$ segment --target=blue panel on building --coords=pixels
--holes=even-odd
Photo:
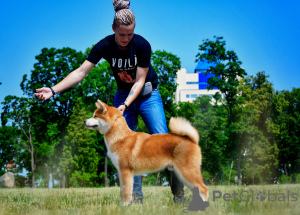
[[[200,84],[199,85],[199,89],[208,89],[206,88],[210,85],[208,83],[208,79],[212,78],[210,77],[215,77],[215,75],[210,73],[206,75],[203,73],[198,73],[198,82],[202,83]],[[213,87],[213,89],[218,89],[217,87]],[[203,83],[207,83],[208,84],[203,84]],[[220,76],[217,77],[221,78]]]

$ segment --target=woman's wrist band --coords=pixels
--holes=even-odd
[[[123,105],[124,105],[127,110],[128,106],[124,103],[120,104]]]
[[[53,96],[56,94],[52,88],[51,86],[50,89],[52,92]]]

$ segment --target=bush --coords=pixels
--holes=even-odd
[[[22,175],[15,175],[15,185],[17,188],[21,188],[25,187],[25,185],[26,177]]]
[[[300,174],[296,174],[294,175],[295,179],[295,183],[300,183]]]
[[[152,185],[156,186],[158,182],[158,179],[155,174],[151,173],[149,173],[143,182],[143,185],[147,185],[151,186]]]
[[[284,174],[282,174],[281,177],[280,177],[278,182],[280,183],[278,184],[287,184],[292,182],[292,176],[287,176]]]

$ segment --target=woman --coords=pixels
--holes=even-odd
[[[150,63],[151,53],[151,47],[147,40],[140,36],[134,33],[135,23],[135,17],[131,10],[129,10],[130,2],[126,0],[114,0],[113,4],[116,12],[112,26],[114,34],[106,37],[98,42],[92,49],[88,57],[80,67],[72,72],[58,84],[49,88],[45,87],[37,90],[36,96],[41,99],[46,100],[58,93],[63,91],[81,82],[85,76],[89,73],[100,60],[102,58],[108,61],[113,71],[114,78],[117,82],[118,89],[114,98],[114,106],[118,108],[123,114],[130,128],[135,131],[138,123],[138,116],[140,114],[148,129],[152,134],[159,133],[168,133],[162,102],[157,86],[158,82],[158,76]],[[183,185],[173,173],[166,170],[171,187],[175,203],[183,203]],[[141,176],[134,176],[133,200],[138,203],[143,203],[143,198]],[[146,85],[150,88],[142,89]],[[151,93],[147,95],[147,90]]]

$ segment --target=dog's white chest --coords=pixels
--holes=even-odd
[[[109,151],[108,152],[107,154],[113,164],[117,169],[118,171],[119,169],[119,156],[115,153],[113,153]]]
[[[109,147],[105,138],[104,136],[104,140],[107,148],[107,155],[110,159],[112,163],[119,172],[119,157],[116,153],[112,152],[111,151]]]

